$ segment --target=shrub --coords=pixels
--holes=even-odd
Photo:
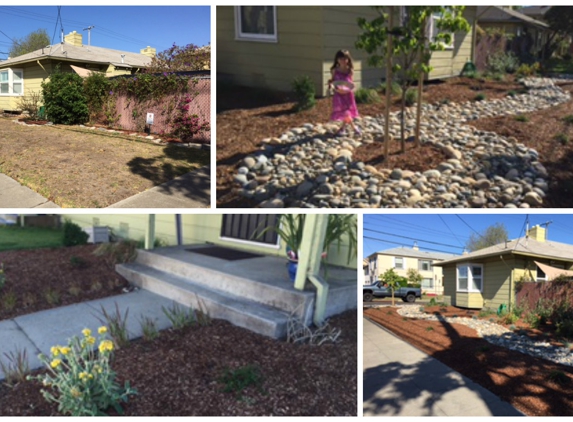
[[[55,123],[69,125],[86,123],[89,119],[89,111],[83,89],[83,79],[75,73],[62,73],[57,69],[50,76],[48,81],[42,82],[42,86],[45,108],[48,118]]]
[[[497,81],[502,81],[505,79],[505,75],[502,73],[493,73],[489,76],[492,80]]]
[[[571,115],[564,116],[562,119],[563,122],[569,125],[573,124],[573,115],[569,114]]]
[[[563,133],[558,133],[560,134],[555,135],[554,139],[563,145],[566,145],[569,141],[569,136]]]
[[[262,386],[263,378],[259,367],[252,365],[248,365],[234,370],[226,369],[219,381],[225,385],[224,392],[235,392],[239,398],[243,391],[250,386],[257,386],[262,391]]]
[[[361,88],[356,91],[355,96],[356,102],[362,104],[372,104],[381,102],[380,97],[376,90],[369,88]]]
[[[17,108],[28,114],[30,118],[35,119],[40,119],[40,105],[42,101],[42,96],[41,92],[29,91],[30,92],[26,95],[18,98],[17,103]]]
[[[92,72],[88,77],[84,79],[83,90],[89,112],[89,116],[92,121],[98,118],[103,112],[103,107],[107,100],[110,90],[110,80],[104,76],[105,74],[98,72]]]
[[[519,317],[512,313],[509,313],[502,317],[501,319],[502,323],[510,325],[515,323],[519,318]]]
[[[492,55],[488,56],[486,66],[488,73],[492,74],[501,73],[515,73],[520,65],[518,57],[512,52],[497,52]]]
[[[162,310],[171,323],[174,329],[180,329],[189,326],[194,325],[196,321],[195,314],[193,309],[188,309],[179,305],[176,303],[174,303],[171,308],[166,308],[162,306]]]
[[[292,83],[292,86],[297,104],[295,106],[295,110],[300,111],[310,109],[314,107],[316,103],[315,96],[315,88],[314,83],[309,76],[305,75],[300,77],[295,78]]]
[[[523,123],[529,122],[529,118],[527,116],[523,115],[517,115],[516,117],[515,115],[515,120],[519,122],[525,122]]]
[[[556,382],[557,384],[564,385],[569,383],[570,382],[570,378],[562,371],[557,370],[553,370],[549,373],[548,377],[550,380]]]
[[[416,103],[417,99],[417,90],[412,88],[411,88],[406,91],[405,100],[405,105],[408,106],[412,106]]]
[[[64,246],[70,246],[83,245],[88,243],[89,236],[80,226],[74,223],[69,220],[65,220],[63,227],[63,242]]]
[[[437,304],[437,300],[433,297],[432,297],[429,302],[428,305],[431,306],[436,306]]]
[[[125,263],[134,261],[137,256],[137,249],[138,245],[137,241],[131,240],[122,240],[115,243],[102,243],[93,251],[94,255],[103,257],[106,262],[111,268],[115,268],[115,265],[119,263]]]
[[[520,76],[526,77],[535,75],[539,72],[541,67],[539,63],[537,62],[536,62],[531,65],[525,64],[521,64],[518,68],[516,72],[517,75]]]
[[[142,330],[142,336],[145,341],[149,341],[153,340],[158,337],[159,333],[154,319],[146,316],[142,316],[140,323]]]
[[[392,81],[391,86],[391,95],[394,96],[401,96],[402,92],[402,89],[399,83],[395,81]],[[386,95],[386,80],[379,85],[379,89],[382,94]]]
[[[511,97],[515,97],[517,94],[518,93],[514,90],[510,90],[509,92],[508,90],[507,96]]]
[[[4,353],[6,360],[5,364],[1,358],[0,361],[0,369],[4,376],[6,384],[10,386],[15,385],[16,383],[25,381],[27,374],[30,370],[28,357],[26,349],[15,349],[17,350],[8,353]]]
[[[482,93],[477,94],[474,98],[474,100],[480,102],[478,101],[482,101],[486,100],[486,95]]]
[[[189,115],[190,104],[194,99],[187,93],[178,106],[177,105],[175,116],[172,122],[172,133],[184,142],[189,142],[192,140],[193,136],[204,131],[209,131],[210,127],[209,123],[203,120],[201,120],[197,114]]]
[[[127,328],[127,323],[129,308],[127,308],[123,316],[119,310],[119,306],[116,301],[115,306],[115,312],[109,314],[102,304],[101,311],[102,318],[98,318],[102,324],[107,324],[109,327],[109,331],[112,338],[118,348],[125,347],[129,344],[129,334]]]
[[[2,296],[1,307],[6,310],[10,311],[14,309],[16,307],[17,303],[17,298],[15,293],[11,291],[8,291]]]
[[[573,320],[568,319],[557,323],[557,328],[556,333],[560,336],[570,339],[572,339],[573,337]]]
[[[136,394],[135,390],[131,388],[127,381],[123,388],[116,382],[116,374],[112,369],[110,363],[115,344],[106,338],[107,328],[102,326],[98,329],[99,343],[97,347],[98,354],[94,348],[98,340],[92,336],[91,330],[83,329],[81,339],[75,336],[69,341],[67,346],[52,346],[50,357],[39,355],[42,361],[48,369],[49,373],[33,377],[27,377],[39,381],[51,390],[41,390],[42,394],[47,401],[58,403],[58,409],[61,413],[76,416],[102,416],[111,406],[121,415],[122,409],[119,402],[127,402],[130,395]]]

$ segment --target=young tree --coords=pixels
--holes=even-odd
[[[422,282],[423,278],[419,271],[413,268],[409,268],[407,271],[407,279],[409,284],[419,284]]]
[[[471,234],[470,237],[466,243],[466,249],[471,252],[478,250],[501,243],[505,242],[508,238],[508,231],[503,223],[496,223],[493,225],[488,227],[480,234]]]
[[[211,51],[209,46],[200,47],[190,44],[182,47],[174,44],[172,47],[157,54],[152,60],[151,64],[146,68],[146,72],[151,73],[186,71],[192,71],[210,69]]]
[[[405,118],[406,96],[408,89],[416,80],[419,84],[418,95],[418,106],[416,132],[416,145],[419,145],[419,130],[420,124],[422,87],[424,75],[433,70],[429,64],[433,52],[442,50],[452,42],[452,33],[460,31],[469,31],[470,26],[466,19],[462,16],[465,6],[402,6],[400,10],[401,20],[396,27],[392,21],[394,11],[390,7],[390,14],[385,13],[383,6],[373,6],[379,15],[374,19],[368,22],[365,18],[358,18],[358,24],[362,31],[356,43],[356,47],[365,50],[369,55],[368,63],[373,66],[390,65],[394,72],[401,72],[401,85],[402,89],[401,108],[401,134],[402,152],[405,152]],[[435,24],[431,34],[428,27],[433,18]],[[388,88],[392,84],[392,80],[387,78],[386,83]]]
[[[544,18],[549,25],[552,32],[547,39],[542,52],[544,58],[550,58],[553,53],[556,49],[560,41],[569,36],[569,37],[573,36],[573,6],[553,6],[545,13]]]
[[[11,47],[9,51],[9,55],[11,58],[26,54],[50,45],[50,39],[47,33],[46,29],[39,29],[32,32],[26,36],[22,38],[18,39],[14,39]]]
[[[395,304],[395,300],[394,293],[396,289],[400,287],[400,281],[404,278],[395,273],[394,269],[388,269],[380,276],[380,280],[391,290],[392,294],[392,306],[396,305]]]

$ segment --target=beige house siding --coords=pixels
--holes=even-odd
[[[191,215],[182,215],[182,232],[184,244],[203,243],[209,242],[220,245],[262,253],[268,255],[272,255],[284,257],[286,253],[286,246],[281,242],[278,246],[264,245],[260,243],[229,240],[222,239],[220,235],[223,215],[219,214],[195,214]],[[112,215],[100,214],[96,215],[84,214],[79,215],[73,214],[65,214],[61,217],[68,219],[83,227],[96,225],[110,227],[118,237],[140,240],[145,237],[148,219],[148,214],[118,214]],[[157,214],[155,218],[155,226],[156,238],[164,242],[168,245],[177,245],[177,239],[175,215],[171,214]],[[357,268],[356,257],[347,264],[348,243],[343,243],[339,252],[336,244],[328,252],[328,262],[350,268]]]

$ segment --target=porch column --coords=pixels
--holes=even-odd
[[[150,250],[153,249],[154,245],[155,237],[155,215],[153,214],[149,214],[148,217],[147,225],[145,235],[145,246],[144,246],[146,250]]]

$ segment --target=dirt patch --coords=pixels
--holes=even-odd
[[[427,321],[404,318],[397,313],[395,307],[381,309],[365,309],[363,315],[384,327],[411,344],[469,378],[511,404],[526,414],[532,416],[560,416],[573,415],[573,368],[530,356],[491,344],[477,335],[476,331],[464,325],[435,321]]]
[[[12,119],[0,118],[0,171],[35,191],[62,207],[89,208],[105,207],[194,170],[209,163],[209,151],[179,147],[172,144],[160,145],[121,134],[80,129],[76,127],[52,126],[27,126],[13,123]]]
[[[427,170],[436,168],[440,164],[449,158],[437,147],[426,143],[417,149],[412,141],[405,143],[405,153],[402,153],[400,141],[391,141],[389,147],[389,159],[384,161],[384,148],[383,139],[379,142],[375,142],[371,144],[365,144],[355,149],[354,154],[354,160],[363,162],[367,165],[371,165],[379,170],[399,168],[403,170],[408,170],[416,172],[423,172]]]
[[[217,107],[221,112],[217,114],[217,207],[255,207],[256,203],[236,195],[233,178],[239,165],[244,157],[260,148],[261,140],[265,138],[279,136],[291,128],[298,127],[306,123],[328,122],[331,111],[331,98],[318,99],[315,108],[298,113],[293,112],[294,103],[288,94],[278,95],[254,95],[252,89],[226,86],[217,90]],[[458,102],[473,101],[478,94],[484,94],[487,100],[505,97],[511,91],[518,91],[523,88],[511,78],[502,82],[458,77],[429,83],[424,86],[424,101],[430,103]],[[380,168],[400,167],[410,169],[429,170],[440,157],[432,151],[428,157],[425,153],[412,153],[411,146],[405,154],[393,156],[391,163]],[[381,102],[376,104],[358,104],[358,109],[361,116],[377,116],[385,112],[385,97],[381,95]],[[375,150],[378,144],[382,150],[381,142],[359,148],[358,157],[376,162],[381,158],[380,153]],[[393,96],[391,111],[398,111],[400,99]],[[391,151],[397,151],[394,145]]]
[[[357,329],[356,310],[331,318],[331,325],[343,329],[340,343],[315,346],[289,344],[261,336],[219,320],[214,320],[210,326],[192,327],[177,331],[169,330],[162,332],[156,340],[149,342],[138,340],[115,354],[113,364],[120,380],[128,380],[138,393],[124,407],[126,416],[200,416],[239,415],[244,416],[321,415],[357,416]],[[41,386],[35,382],[24,382],[12,388],[0,387],[0,416],[32,415],[37,416],[58,415],[56,406],[46,403],[40,393]],[[227,369],[234,370],[247,366],[256,367],[261,376],[261,381],[240,393],[224,392],[225,384],[220,380]]]
[[[104,258],[92,254],[97,246],[91,245],[44,249],[10,251],[0,252],[0,261],[4,266],[6,281],[4,287],[0,289],[0,320],[8,319],[43,310],[120,294],[123,288],[128,287],[128,283],[123,277],[116,273],[114,268],[106,262]]]

